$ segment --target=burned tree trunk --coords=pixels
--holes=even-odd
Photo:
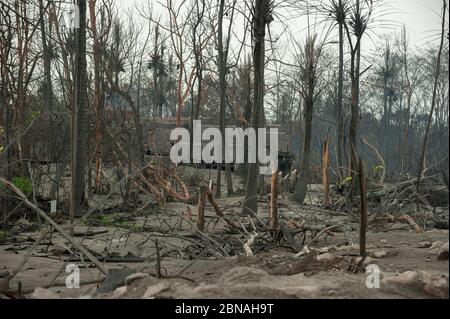
[[[272,173],[271,184],[271,193],[270,212],[270,229],[275,232],[278,228],[278,182],[279,172],[278,170]]]
[[[330,204],[329,191],[330,186],[329,173],[329,137],[328,135],[324,143],[323,150],[323,165],[322,169],[324,194],[323,195],[323,202],[324,206],[329,206]]]
[[[364,174],[364,165],[363,160],[359,157],[359,171],[360,193],[361,191],[360,199],[361,203],[360,204],[360,256],[365,257],[366,255],[366,244],[367,222],[367,193],[366,178]]]
[[[206,187],[202,186],[199,193],[198,206],[198,211],[196,225],[199,230],[202,231],[204,230],[205,220],[205,215],[204,215],[206,200],[207,192]]]
[[[70,217],[72,221],[75,215],[81,215],[81,211],[84,200],[85,186],[86,153],[87,139],[87,110],[88,106],[87,91],[86,51],[86,0],[78,0],[80,14],[79,15],[80,20],[79,27],[76,32],[76,57],[74,89],[74,100],[72,114],[72,148],[71,181],[70,204]]]
[[[258,129],[261,123],[262,114],[264,106],[264,66],[265,56],[265,28],[273,19],[271,12],[272,10],[272,2],[268,0],[256,0],[254,8],[255,10],[253,20],[253,30],[254,44],[253,55],[254,77],[254,103],[252,115],[252,127],[256,130]],[[257,214],[257,183],[258,163],[249,163],[245,190],[245,199],[244,203],[243,214]]]

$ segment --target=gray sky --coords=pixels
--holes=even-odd
[[[389,9],[390,15],[382,18],[388,20],[399,27],[402,25],[406,25],[409,35],[412,44],[423,45],[429,41],[430,37],[435,38],[439,31],[439,25],[440,21],[439,16],[442,5],[442,0],[385,0],[386,4]],[[135,6],[144,4],[148,1],[153,5],[156,13],[160,14],[164,17],[166,13],[162,8],[160,3],[165,3],[165,0],[117,0],[120,7],[124,8],[131,9]],[[282,21],[294,30],[297,28],[305,29],[306,25],[302,26],[296,21]],[[395,31],[384,28],[377,27],[373,31],[378,34],[390,33]],[[275,34],[280,24],[280,22],[275,21]],[[238,0],[238,2],[243,2],[243,0]],[[179,1],[174,0],[175,4]],[[379,22],[384,25],[384,22]]]

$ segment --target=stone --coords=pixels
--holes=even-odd
[[[325,263],[330,266],[334,266],[338,264],[342,259],[342,257],[329,253],[325,253],[316,257],[317,260]]]
[[[161,282],[149,287],[146,291],[142,297],[144,299],[154,299],[156,295],[160,294],[160,293],[168,290],[171,288],[171,284],[169,282],[165,281]]]
[[[127,286],[123,286],[118,288],[113,292],[112,298],[115,299],[119,299],[123,297],[127,292],[128,289]]]
[[[429,295],[435,298],[445,299],[449,299],[449,284],[448,279],[444,275],[440,276],[436,274],[425,272],[423,272],[423,280],[425,284],[424,291]]]
[[[412,290],[419,290],[433,298],[448,299],[448,288],[449,290],[448,280],[445,276],[436,273],[424,271],[407,271],[400,274],[388,277],[382,280],[382,285],[399,285],[403,287],[408,288]]]
[[[378,251],[374,252],[373,256],[376,258],[382,258],[387,256],[387,252],[385,251]]]
[[[362,266],[366,266],[370,264],[371,264],[372,260],[372,258],[368,256],[367,256],[364,261]],[[355,261],[355,264],[358,266],[361,261],[362,257],[357,257]]]

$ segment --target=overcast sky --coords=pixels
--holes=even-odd
[[[407,28],[411,42],[421,46],[430,40],[430,36],[436,39],[435,35],[439,33],[439,25],[440,21],[439,16],[442,5],[442,0],[385,0],[386,4],[390,14],[382,19],[388,20],[399,27],[404,24]],[[165,0],[117,0],[119,5],[124,8],[132,8],[137,5],[141,5],[150,1],[153,5],[156,12],[164,17],[166,14],[159,3],[165,3]],[[288,21],[281,21],[287,24],[294,30],[297,28],[305,28],[307,25],[300,26],[297,21],[291,23]],[[385,33],[393,33],[393,29],[389,30],[384,27],[382,28],[375,28],[374,32],[378,34]],[[280,20],[275,22],[275,32],[280,24]],[[379,22],[385,26],[386,22]],[[174,0],[175,4],[179,1]],[[277,3],[282,1],[277,0]],[[244,2],[242,0],[237,1]]]

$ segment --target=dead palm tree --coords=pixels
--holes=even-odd
[[[306,196],[309,177],[309,172],[312,136],[312,127],[314,104],[317,94],[316,90],[317,86],[319,61],[322,54],[323,46],[318,40],[316,35],[307,37],[307,38],[298,59],[300,70],[300,92],[304,105],[304,131],[302,152],[300,166],[301,177],[297,182],[292,199],[299,203],[303,203]]]

